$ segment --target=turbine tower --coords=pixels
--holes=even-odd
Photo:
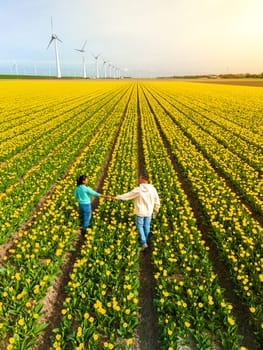
[[[14,70],[16,75],[18,75],[18,66],[16,61],[14,61],[12,69],[13,67]]]
[[[53,25],[52,16],[51,19],[51,38],[47,47],[47,50],[53,41],[54,41],[55,51],[56,60],[57,72],[57,78],[61,78],[61,74],[60,63],[59,59],[58,48],[57,41],[63,42],[58,38],[58,37],[53,31]]]
[[[104,75],[105,80],[107,77],[106,68],[106,64],[109,62],[103,59]]]
[[[109,78],[111,78],[111,74],[112,64],[109,64]]]
[[[94,55],[92,52],[92,55],[94,58],[96,62],[96,79],[99,79],[99,71],[98,64],[98,60],[101,55],[101,53],[97,55]]]
[[[86,79],[86,70],[85,55],[85,48],[87,41],[88,40],[86,40],[81,49],[75,49],[75,50],[80,52],[82,55],[83,71],[83,78]]]
[[[119,68],[117,67],[115,67],[116,75],[117,80],[119,77]]]
[[[111,66],[113,70],[113,79],[115,79],[115,74],[116,70],[115,72],[115,67],[116,66],[112,65]]]

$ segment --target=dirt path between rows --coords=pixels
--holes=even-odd
[[[140,254],[139,263],[139,279],[140,283],[139,294],[139,305],[140,309],[139,314],[139,319],[140,323],[138,329],[139,346],[136,350],[160,350],[160,345],[158,344],[159,334],[158,320],[157,311],[154,305],[154,293],[155,283],[153,275],[153,266],[151,262],[151,243],[149,239],[148,245],[149,245],[148,249]],[[137,89],[137,104],[138,126],[138,176],[145,172],[145,162],[143,152],[143,147],[141,125],[141,114],[140,110],[138,88]]]
[[[255,350],[259,348],[255,341],[253,334],[256,330],[250,325],[249,318],[249,309],[241,300],[235,292],[235,285],[231,280],[229,271],[227,265],[220,259],[217,247],[208,234],[212,229],[208,224],[204,223],[201,205],[200,204],[196,196],[191,189],[190,183],[188,181],[181,170],[177,161],[172,153],[170,145],[164,133],[156,115],[149,102],[145,94],[145,97],[154,116],[157,126],[170,159],[171,159],[174,169],[179,179],[183,189],[187,196],[197,221],[197,226],[210,250],[209,251],[209,256],[214,268],[215,273],[217,274],[220,286],[224,289],[224,296],[233,306],[233,313],[236,317],[239,334],[244,337],[242,342],[248,349]]]
[[[67,177],[70,170],[73,167],[76,160],[82,153],[84,149],[88,146],[91,140],[91,138],[83,147],[80,151],[76,159],[72,161],[69,165],[67,170],[64,175],[60,177],[50,188],[35,206],[35,207],[31,213],[29,219],[22,223],[18,230],[12,233],[11,237],[8,238],[4,244],[0,245],[0,266],[4,264],[3,261],[3,257],[8,255],[8,250],[14,247],[14,243],[19,237],[19,233],[26,231],[29,227],[34,222],[34,218],[38,215],[38,213],[42,208],[46,202],[52,195],[55,192],[56,188],[60,181]],[[34,165],[29,171],[32,172],[38,165],[42,163],[49,157],[50,153],[54,153],[54,150],[61,146],[59,143],[52,152],[50,152]],[[9,189],[16,187],[22,182],[26,175],[24,175],[19,178],[17,182],[9,187]],[[103,124],[103,122],[98,125],[98,131]],[[5,195],[8,193],[6,191],[2,193]],[[86,103],[81,103],[84,105]]]
[[[67,254],[65,263],[62,267],[60,276],[56,278],[54,282],[50,287],[43,301],[43,313],[42,322],[46,322],[48,326],[41,335],[37,344],[31,350],[48,350],[52,345],[51,338],[55,334],[51,331],[59,326],[61,321],[61,311],[63,307],[63,303],[66,297],[65,286],[68,284],[74,263],[80,254],[81,248],[84,242],[84,238],[79,234],[79,238],[74,242],[75,251]],[[110,151],[106,159],[102,169],[101,175],[98,180],[95,190],[100,193],[102,192],[103,184],[107,174],[107,170],[112,157],[113,151],[119,135],[121,126],[129,104],[130,98],[123,113],[122,119],[117,129],[115,137]],[[96,196],[92,202],[92,210],[95,210],[99,204],[99,200]],[[132,93],[130,93],[131,98]]]

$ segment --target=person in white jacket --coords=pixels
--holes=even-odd
[[[124,200],[134,200],[134,209],[136,217],[136,224],[142,246],[142,250],[144,250],[148,247],[147,242],[148,237],[150,232],[150,227],[152,215],[157,215],[160,208],[160,200],[156,188],[152,185],[148,183],[148,174],[144,174],[139,177],[139,186],[133,189],[132,191],[116,196],[115,199]]]

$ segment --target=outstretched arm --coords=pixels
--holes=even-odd
[[[116,196],[115,199],[125,200],[129,200],[134,199],[139,195],[139,189],[137,188],[133,189],[132,191],[119,195]]]

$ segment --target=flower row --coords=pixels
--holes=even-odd
[[[83,103],[76,105],[71,104],[66,108],[60,109],[55,113],[53,112],[41,111],[45,118],[41,123],[41,126],[45,132],[41,133],[39,129],[37,130],[32,126],[29,132],[25,136],[26,140],[20,145],[26,148],[22,151],[17,153],[2,166],[0,170],[1,190],[10,192],[9,186],[16,183],[19,179],[30,171],[32,166],[37,166],[41,162],[45,162],[45,157],[49,156],[50,152],[55,152],[55,148],[57,147],[73,134],[82,124],[94,115],[98,111],[99,107],[104,105],[106,101],[100,97],[97,97]],[[6,143],[5,148],[9,149],[9,139]],[[111,94],[106,100],[110,101],[113,97]],[[12,140],[11,143],[17,145],[17,140]],[[31,138],[31,145],[27,144]],[[49,118],[52,121],[48,122]]]
[[[163,84],[158,84],[158,92],[166,91],[166,95],[172,96],[180,103],[181,102],[211,120],[212,124],[216,123],[224,128],[234,135],[246,142],[255,146],[263,146],[262,137],[262,123],[261,119],[262,101],[263,93],[261,89],[251,87],[207,85],[205,84],[189,84],[185,83],[179,84],[170,84],[166,82]],[[230,138],[227,139],[231,142]]]
[[[0,332],[3,344],[8,343],[8,349],[26,349],[31,347],[37,340],[38,335],[45,326],[41,320],[42,299],[46,296],[48,287],[54,283],[54,279],[65,260],[65,254],[71,250],[76,239],[76,230],[78,226],[78,214],[75,208],[73,193],[76,177],[81,173],[87,173],[91,187],[96,184],[100,175],[104,164],[113,142],[125,107],[130,94],[126,93],[112,112],[104,121],[83,152],[75,161],[67,176],[57,185],[53,194],[49,196],[41,209],[28,229],[20,233],[14,247],[9,250],[8,255],[4,257],[4,264],[0,271],[1,273],[0,294],[3,301],[0,310]],[[84,128],[88,132],[89,124]]]
[[[2,123],[1,125],[4,131],[2,135],[3,141],[1,144],[1,160],[6,161],[17,154],[24,151],[33,144],[44,137],[55,128],[59,123],[63,122],[63,114],[74,105],[82,105],[86,100],[84,96],[80,99],[66,99],[65,96],[58,98],[57,102],[52,99],[50,93],[43,98],[39,98],[38,105],[31,106],[31,100],[25,99],[23,95],[18,98],[13,104],[12,115],[13,119],[11,120],[3,114],[1,117]],[[8,103],[3,103],[3,112],[10,112],[10,107]],[[34,99],[35,95],[32,85],[32,90],[29,97]],[[23,117],[18,117],[18,116],[22,108]]]
[[[223,298],[223,291],[218,282],[209,257],[208,250],[197,227],[196,221],[193,214],[192,209],[182,188],[157,127],[154,115],[152,114],[145,98],[141,90],[140,95],[140,105],[142,112],[142,126],[146,167],[151,175],[152,180],[159,189],[163,204],[155,225],[152,237],[153,251],[153,261],[155,272],[156,290],[157,298],[156,303],[162,335],[162,340],[161,344],[163,349],[176,349],[184,343],[194,343],[199,349],[210,349],[219,342],[224,348],[239,349],[239,336],[237,332],[237,325],[232,310],[232,305]]]
[[[157,99],[171,115],[174,121],[184,132],[209,160],[214,167],[224,174],[227,179],[230,180],[241,196],[245,198],[250,204],[254,208],[260,213],[263,213],[263,208],[262,183],[260,179],[259,172],[252,167],[244,158],[243,147],[248,150],[249,143],[239,145],[235,150],[230,150],[228,141],[222,137],[222,127],[216,129],[218,133],[212,134],[211,130],[214,130],[211,120],[207,121],[206,118],[195,111],[179,104],[172,98],[158,94]],[[250,149],[249,157],[253,159],[257,158],[257,164],[256,168],[261,169],[263,158],[263,153],[254,147]]]
[[[262,240],[262,229],[259,224],[255,221],[248,211],[241,203],[238,198],[225,183],[225,181],[218,176],[205,157],[199,152],[191,141],[174,122],[171,118],[148,93],[148,99],[155,114],[158,118],[158,122],[169,144],[170,149],[175,160],[177,161],[192,187],[194,192],[198,198],[205,216],[212,230],[211,235],[217,246],[221,256],[229,266],[232,277],[236,284],[239,293],[247,304],[251,311],[251,317],[257,324],[262,314],[262,307],[260,301],[262,297],[261,281],[262,277],[260,269],[260,255]],[[262,328],[259,324],[259,332]]]
[[[85,119],[85,113],[83,116],[83,123],[69,135],[67,139],[62,142],[57,148],[46,157],[44,162],[40,162],[33,170],[19,182],[17,186],[12,187],[10,192],[1,199],[1,205],[0,218],[2,218],[4,223],[2,229],[1,241],[3,242],[14,230],[18,228],[21,223],[28,219],[31,212],[40,199],[50,188],[54,182],[58,181],[60,177],[64,174],[69,165],[75,158],[93,135],[95,131],[106,121],[107,117],[111,113],[113,108],[117,105],[122,97],[118,94],[115,98],[111,99],[107,106],[108,112],[102,114],[98,106],[98,113],[93,113],[93,117]]]
[[[57,350],[70,348],[81,349],[128,349],[134,343],[134,331],[138,322],[138,245],[137,234],[133,222],[132,209],[128,203],[103,201],[93,215],[92,228],[88,232],[80,256],[74,265],[70,280],[66,288],[67,294],[62,311],[61,309],[62,318],[60,327],[54,330],[55,334],[52,348]],[[114,195],[121,191],[126,191],[136,184],[137,168],[137,116],[134,110],[136,98],[136,90],[134,90],[118,134],[103,187],[103,192]]]

